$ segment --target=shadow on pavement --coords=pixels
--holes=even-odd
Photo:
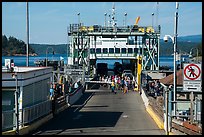
[[[52,119],[40,127],[36,130],[28,134],[38,135],[39,134],[50,134],[54,135],[59,134],[66,130],[71,129],[85,128],[96,127],[114,127],[120,117],[122,113],[123,112],[116,112],[96,111],[84,111],[80,112],[79,110],[83,108],[84,106],[87,108],[90,107],[90,108],[99,107],[109,107],[107,106],[99,106],[95,105],[91,106],[86,106],[87,101],[96,93],[94,92],[84,92],[83,96],[75,103],[71,106],[58,114]],[[98,84],[94,84],[91,89],[99,89],[100,85]]]

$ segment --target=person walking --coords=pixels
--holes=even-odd
[[[127,79],[125,79],[124,82],[124,94],[128,92],[128,86]]]
[[[115,85],[114,78],[111,83],[111,88],[112,92],[115,92]]]
[[[54,118],[56,114],[56,107],[57,103],[56,105],[57,100],[56,102],[57,98],[55,95],[52,97],[52,102],[51,100],[52,104],[52,113]]]
[[[122,93],[124,90],[124,81],[125,81],[124,77],[122,77],[121,82],[121,87]]]

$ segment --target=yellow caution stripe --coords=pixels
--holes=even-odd
[[[164,129],[164,124],[162,120],[160,120],[162,119],[158,117],[152,109],[151,106],[148,105],[146,109],[147,111],[156,123],[160,129]]]

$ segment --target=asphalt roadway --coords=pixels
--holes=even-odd
[[[158,127],[154,121],[147,112],[144,105],[142,98],[138,92],[130,91],[125,94],[120,91],[117,91],[117,94],[112,93],[110,90],[105,87],[96,86],[96,88],[91,90],[86,90],[84,94],[79,101],[78,101],[72,106],[56,115],[55,117],[46,123],[30,134],[33,135],[165,135],[165,131],[158,128]]]

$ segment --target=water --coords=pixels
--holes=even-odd
[[[173,70],[174,62],[174,56],[173,55],[171,56],[160,56],[159,61],[160,65],[159,63],[160,68],[162,66],[166,66],[170,67],[171,70]],[[188,62],[189,60],[189,59],[188,55],[182,55],[181,57],[181,61],[184,62]],[[180,61],[177,61],[177,64],[180,64]]]
[[[6,65],[5,64],[5,59],[13,59],[14,61],[15,66],[26,66],[26,56],[2,56],[2,66]],[[163,66],[169,66],[172,70],[173,68],[173,66],[174,56],[160,56],[160,67]],[[46,55],[44,54],[37,56],[30,56],[29,59],[29,66],[35,66],[34,61],[41,60],[42,60],[46,59]],[[64,59],[64,64],[67,64],[67,55],[65,54],[56,54],[54,55],[47,55],[48,60],[60,60],[60,57],[63,57]],[[96,64],[97,63],[108,63],[108,67],[109,69],[113,69],[114,67],[114,63],[117,62],[122,63],[122,60],[118,60],[114,59],[116,60],[97,60]],[[189,59],[187,55],[185,55],[180,58],[183,59],[187,60]]]
[[[15,66],[26,66],[26,56],[2,56],[2,66],[6,65],[5,64],[5,59],[13,59],[14,61]],[[35,66],[34,61],[41,60],[47,59],[46,58],[46,54],[41,54],[43,55],[35,56],[29,56],[29,66]],[[47,56],[48,60],[60,60],[60,57],[63,57],[64,59],[64,63],[67,64],[67,55],[65,54],[60,54],[50,55],[48,54]]]
[[[122,60],[118,59],[116,60],[115,58],[114,60],[112,59],[113,60],[107,59],[109,60],[100,59],[95,62],[97,63],[107,63],[108,65],[108,69],[114,69],[114,63],[116,62],[120,62],[118,63],[122,64]]]

